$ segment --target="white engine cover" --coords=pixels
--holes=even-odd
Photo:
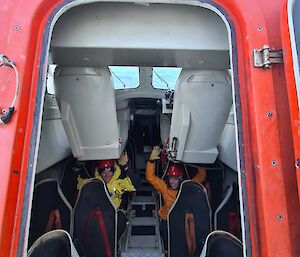
[[[64,67],[57,70],[55,74],[55,91],[62,117],[63,124],[74,156],[80,160],[90,160],[113,159],[119,158],[121,147],[119,140],[119,132],[117,120],[114,90],[112,84],[111,75],[108,68],[74,67]]]
[[[170,133],[170,146],[174,137],[177,138],[177,145],[174,153],[175,159],[181,161],[189,163],[214,163],[218,155],[217,145],[220,139],[221,134],[224,128],[232,103],[232,92],[229,74],[227,70],[183,70],[179,77],[175,91],[173,112]]]

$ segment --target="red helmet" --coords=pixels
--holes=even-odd
[[[114,167],[114,161],[110,159],[108,160],[100,160],[97,165],[96,167],[100,169],[101,170],[109,169],[113,169]]]
[[[171,165],[168,169],[167,174],[167,176],[171,177],[169,176],[182,177],[183,175],[183,169],[181,165],[179,164],[175,164]]]

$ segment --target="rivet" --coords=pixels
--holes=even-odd
[[[17,31],[20,30],[21,27],[19,25],[15,25],[14,29]]]
[[[6,109],[2,109],[2,113],[4,116],[7,112]]]
[[[267,115],[270,119],[273,115],[273,114],[270,110],[267,114]]]
[[[276,160],[272,160],[272,165],[275,166],[277,165],[277,161]]]
[[[257,29],[258,31],[262,31],[262,27],[259,26]]]
[[[300,168],[300,158],[297,158],[296,161],[296,168]]]
[[[277,217],[278,220],[281,221],[283,220],[283,215],[282,214],[278,214]]]

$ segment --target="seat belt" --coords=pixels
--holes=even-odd
[[[196,249],[196,239],[195,226],[195,222],[193,213],[186,213],[185,216],[185,232],[188,249],[189,253],[189,257],[192,257]]]
[[[84,230],[83,240],[85,241],[87,236],[87,230],[88,226],[90,223],[92,218],[97,218],[98,223],[100,228],[101,234],[102,234],[105,246],[105,252],[107,257],[113,257],[110,244],[108,237],[108,235],[104,221],[102,212],[100,211],[91,211],[89,214]]]
[[[48,232],[52,230],[53,224],[54,224],[56,229],[62,229],[61,219],[60,217],[60,213],[58,209],[51,211],[49,215],[49,217],[45,231],[46,232]]]

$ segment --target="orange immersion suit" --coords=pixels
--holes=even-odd
[[[153,187],[162,194],[164,205],[159,209],[158,213],[160,217],[164,220],[166,220],[169,211],[176,199],[178,191],[178,189],[174,190],[168,187],[166,183],[163,179],[158,178],[155,174],[155,163],[152,163],[148,161],[147,163],[146,170],[146,178]],[[198,183],[201,183],[206,180],[206,170],[203,168],[199,168],[195,177],[191,180]]]

